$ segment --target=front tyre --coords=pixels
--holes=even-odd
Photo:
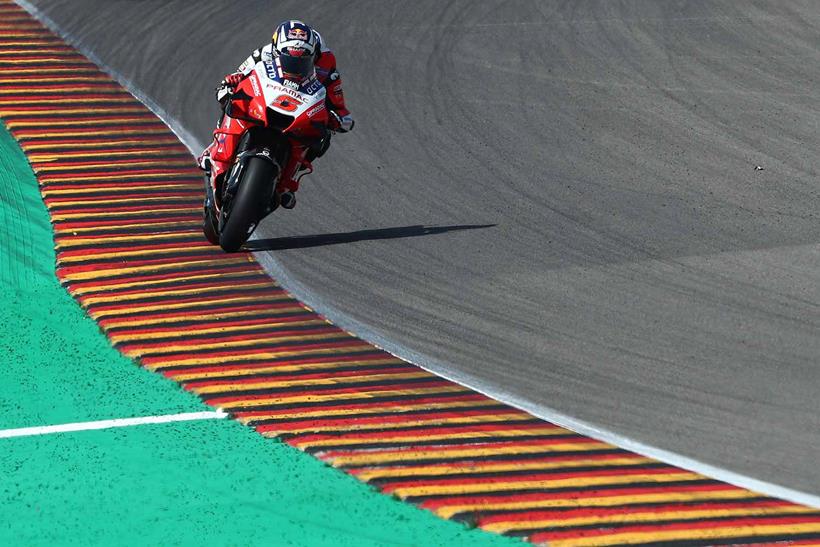
[[[225,252],[236,252],[252,233],[258,223],[268,211],[274,189],[274,178],[277,173],[277,167],[267,159],[256,157],[250,157],[247,161],[235,196],[231,199],[228,212],[223,208],[223,215],[227,214],[219,238],[219,244]]]

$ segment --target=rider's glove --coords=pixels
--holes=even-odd
[[[240,72],[236,72],[228,75],[223,79],[223,84],[230,87],[235,88],[237,87],[244,77],[244,74]]]
[[[356,124],[350,115],[340,116],[334,111],[330,110],[330,115],[329,128],[333,131],[341,133],[345,133],[351,131]]]

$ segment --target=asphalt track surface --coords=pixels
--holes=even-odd
[[[339,137],[300,192],[296,210],[278,213],[261,226],[256,248],[269,251],[296,284],[374,333],[518,402],[550,408],[651,445],[805,492],[820,494],[820,183],[818,179],[820,140],[820,5],[815,0],[763,1],[582,0],[531,2],[241,2],[39,0],[32,2],[80,44],[129,79],[204,144],[217,116],[210,89],[265,40],[278,20],[300,16],[318,27],[338,56],[349,104],[359,124],[352,134]]]

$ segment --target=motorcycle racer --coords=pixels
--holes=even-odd
[[[353,130],[354,121],[345,103],[341,79],[337,69],[335,55],[326,45],[317,31],[303,22],[296,20],[289,20],[281,23],[274,32],[270,43],[253,51],[234,73],[226,75],[216,97],[221,102],[227,95],[225,88],[235,88],[253,69],[259,61],[275,62],[282,70],[287,79],[300,85],[314,76],[326,89],[326,107],[330,115],[329,131],[343,133]],[[288,161],[276,190],[282,207],[292,209],[296,202],[295,193],[298,189],[300,177],[295,176],[300,172],[309,173],[313,170],[311,162],[325,153],[331,144],[329,132],[323,139],[305,147],[293,146]],[[212,153],[219,144],[215,131],[214,142],[205,149],[199,159],[199,164],[202,169],[209,171]]]

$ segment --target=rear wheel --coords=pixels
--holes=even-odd
[[[250,157],[243,169],[242,178],[239,182],[237,193],[230,201],[227,212],[223,206],[223,215],[227,213],[219,239],[220,246],[227,252],[233,252],[239,249],[252,233],[258,223],[268,211],[272,198],[274,178],[277,170],[276,166],[266,159],[255,157]]]

